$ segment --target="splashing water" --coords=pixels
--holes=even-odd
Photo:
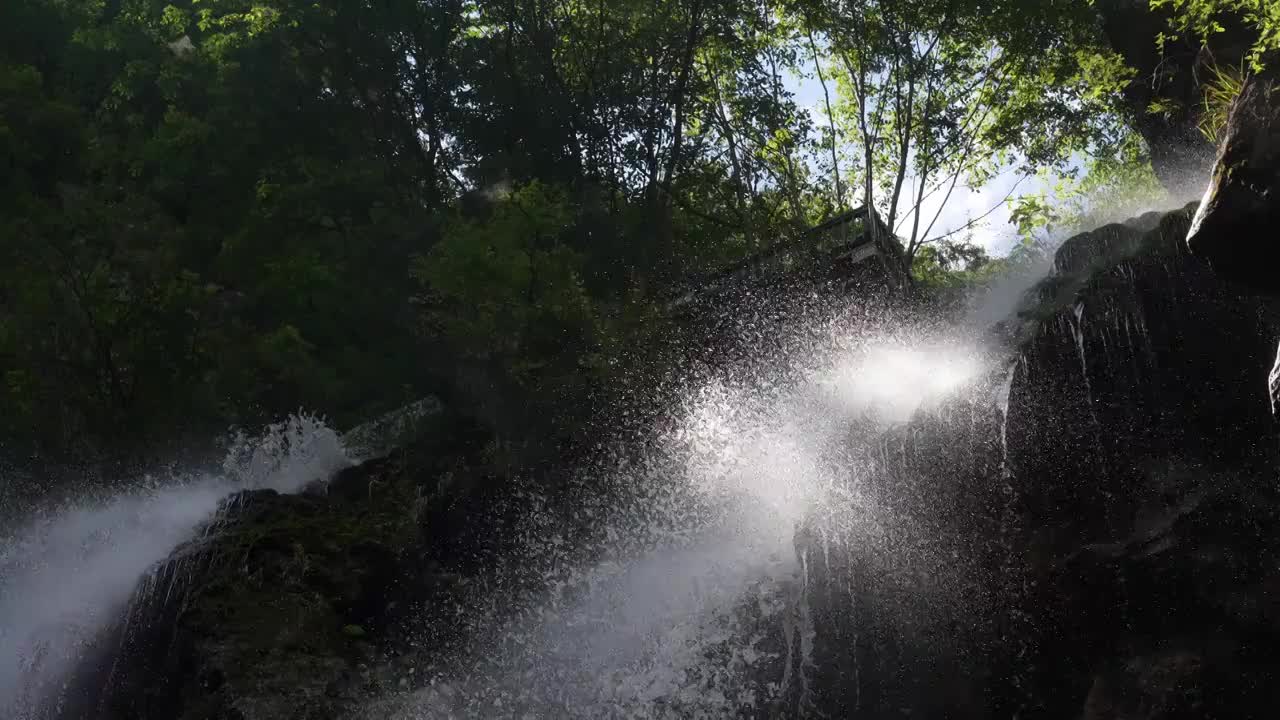
[[[471,625],[490,631],[476,641],[476,656],[435,671],[426,688],[381,702],[371,713],[412,720],[454,717],[679,718],[757,714],[805,703],[815,630],[806,602],[808,561],[796,550],[795,535],[808,516],[836,517],[841,524],[861,524],[874,536],[880,510],[859,488],[866,440],[962,388],[983,371],[986,360],[971,348],[923,333],[886,336],[834,331],[826,347],[793,347],[780,364],[802,371],[711,378],[684,394],[671,423],[649,437],[650,449],[639,463],[607,469],[610,484],[632,492],[598,520],[604,539],[586,564],[550,547],[567,543],[553,528],[530,521],[526,541],[558,559],[545,569],[547,593],[524,611],[507,615],[509,600],[498,587],[486,607],[473,608]],[[133,490],[108,498],[92,498],[38,515],[0,542],[0,716],[31,719],[122,611],[142,576],[201,528],[228,495],[252,487],[293,493],[373,451],[383,425],[362,433],[355,449],[313,417],[295,416],[255,438],[237,434],[218,473],[142,479]],[[432,408],[417,403],[406,411],[416,418]]]
[[[857,351],[846,354],[824,378],[842,404],[844,414],[855,415],[883,424],[906,422],[918,408],[947,396],[975,378],[982,369],[982,361],[976,351],[954,341],[910,342],[898,340],[868,342]]]
[[[117,620],[140,579],[215,513],[223,499],[239,490],[264,488],[291,493],[350,464],[338,435],[316,418],[302,413],[269,427],[261,437],[235,436],[220,474],[191,474],[160,479],[145,475],[135,489],[110,498],[90,498],[42,513],[0,540],[0,716],[14,719],[33,717],[42,703],[60,690],[66,675],[108,625]]]
[[[474,659],[438,671],[425,689],[377,702],[367,716],[423,720],[463,717],[666,718],[714,718],[775,713],[785,703],[803,703],[814,628],[804,600],[807,585],[805,561],[796,551],[795,534],[811,514],[840,515],[842,522],[875,523],[877,510],[859,495],[857,481],[865,461],[857,437],[869,438],[965,386],[984,370],[985,360],[974,348],[921,335],[890,337],[840,336],[829,348],[794,348],[809,369],[792,377],[715,378],[686,393],[673,424],[649,439],[645,460],[602,471],[616,476],[611,484],[639,492],[620,517],[597,520],[612,525],[596,562],[585,567],[562,563],[548,570],[550,592],[530,611],[491,626]],[[547,542],[545,533],[529,531],[529,543]]]

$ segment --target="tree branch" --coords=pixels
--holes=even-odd
[[[1014,184],[1004,198],[981,215],[972,219],[960,226],[940,235],[921,242],[917,247],[936,242],[973,227],[978,223],[984,220],[1002,206],[1006,204],[1024,180],[1031,176],[1025,172]]]

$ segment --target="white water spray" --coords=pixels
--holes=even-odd
[[[552,567],[551,594],[533,611],[492,626],[477,659],[441,670],[426,689],[378,703],[368,716],[423,720],[463,717],[664,718],[730,717],[747,711],[765,715],[785,701],[804,701],[814,628],[803,598],[807,585],[794,539],[805,517],[840,515],[843,523],[875,523],[877,510],[858,496],[858,477],[866,468],[857,437],[869,438],[967,385],[983,372],[985,360],[975,349],[921,332],[867,337],[854,328],[827,337],[828,347],[791,348],[808,370],[795,377],[714,378],[687,392],[673,424],[650,439],[647,460],[604,472],[621,475],[614,486],[675,488],[634,502],[646,520],[623,519],[598,563],[584,568]],[[544,534],[529,532],[529,543],[548,542]]]
[[[0,716],[17,720],[34,716],[42,704],[60,692],[68,673],[109,624],[117,621],[140,579],[213,516],[223,499],[240,490],[266,488],[291,493],[350,464],[338,435],[313,416],[299,415],[269,427],[261,438],[236,437],[219,474],[178,475],[165,479],[145,475],[134,489],[109,498],[92,498],[43,512],[0,540]]]

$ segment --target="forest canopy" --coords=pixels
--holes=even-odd
[[[10,0],[0,5],[0,396],[6,445],[60,452],[170,441],[270,419],[305,405],[346,425],[429,392],[447,397],[509,433],[559,421],[626,366],[625,356],[654,329],[662,298],[683,279],[779,242],[842,210],[869,203],[888,222],[924,283],[946,284],[990,261],[959,229],[938,226],[938,200],[1006,171],[1113,191],[1152,183],[1149,158],[1123,94],[1136,75],[1099,31],[1098,6],[1071,0],[679,0],[379,0]],[[1280,44],[1275,4],[1237,0],[1152,0],[1173,9],[1169,35],[1215,33],[1220,16],[1242,17],[1258,38],[1252,63]],[[1023,235],[1060,220],[1042,195],[1009,193]],[[798,81],[819,83],[820,106],[803,108],[794,91]]]

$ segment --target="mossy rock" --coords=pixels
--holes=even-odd
[[[368,668],[387,653],[397,615],[391,608],[410,608],[403,594],[416,583],[417,483],[390,459],[345,471],[345,482],[374,487],[366,496],[281,495],[271,491],[249,491],[230,498],[203,538],[179,548],[137,595],[114,672],[94,717],[178,720],[236,719],[241,720],[310,720],[348,716],[378,687]]]

